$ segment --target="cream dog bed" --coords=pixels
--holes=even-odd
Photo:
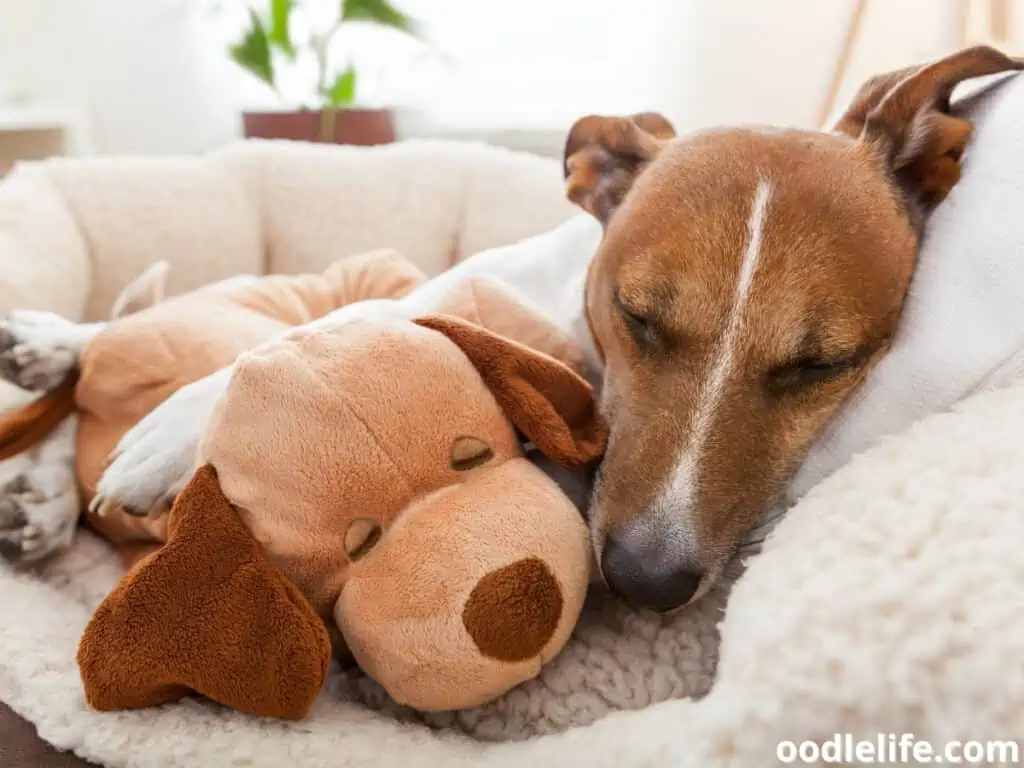
[[[15,574],[0,565],[0,699],[36,725],[43,739],[97,762],[117,766],[277,766],[642,765],[774,765],[778,742],[828,741],[836,733],[877,741],[877,734],[910,732],[918,740],[1001,740],[1024,737],[1024,433],[1024,383],[974,397],[950,413],[933,415],[854,460],[818,486],[782,521],[733,591],[718,641],[726,595],[721,591],[669,619],[633,613],[596,591],[570,646],[534,681],[481,709],[428,719],[394,707],[367,681],[334,674],[309,719],[296,724],[257,720],[194,701],[143,711],[99,715],[86,709],[74,660],[75,647],[90,612],[118,577],[116,557],[102,542],[82,532],[72,552],[32,574]],[[344,252],[394,246],[434,273],[467,254],[547,229],[573,212],[561,198],[558,164],[480,147],[426,143],[362,150],[254,143],[195,159],[67,161],[20,168],[0,189],[0,310],[22,305],[56,310],[74,318],[100,316],[119,287],[156,257],[172,261],[172,289],[182,289],[233,273],[319,269]]]

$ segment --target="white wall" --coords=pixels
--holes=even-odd
[[[210,17],[195,8],[199,0],[0,0],[0,81],[9,88],[25,90],[48,99],[87,105],[93,140],[100,151],[124,153],[185,152],[213,147],[237,132],[236,94],[249,85],[225,59]]]
[[[703,2],[699,0],[685,0],[675,5],[672,20],[664,25],[663,35],[676,41],[675,48],[665,43],[666,66],[659,71],[661,84],[657,96],[666,113],[682,128],[693,128],[713,123],[761,122],[815,126],[855,4],[854,0],[772,0],[768,2]],[[871,0],[839,100],[842,104],[863,80],[874,73],[904,66],[941,54],[951,44],[950,11],[953,3],[942,0]],[[680,73],[700,73],[692,78]]]
[[[716,124],[755,122],[817,126],[838,55],[856,4],[855,0],[635,0],[628,4],[613,0],[529,0],[483,3],[478,0],[409,0],[409,8],[431,9],[439,17],[435,36],[453,56],[453,65],[430,106],[433,116],[454,125],[470,123],[493,131],[514,122],[529,128],[563,131],[574,118],[587,112],[627,112],[649,108],[663,112],[683,131]],[[904,66],[946,53],[959,43],[953,26],[961,0],[870,0],[837,102],[840,108],[863,80],[875,73]],[[1018,28],[1024,31],[1024,0],[1013,0]],[[418,82],[414,89],[428,94],[432,91]]]
[[[392,64],[385,76],[372,67],[367,72],[378,75],[376,101],[415,106],[443,127],[528,128],[558,133],[582,113],[659,109],[683,129],[737,121],[814,125],[854,0],[566,0],[401,0],[401,5],[422,18],[446,60],[411,58],[408,49],[378,38],[362,38],[362,50]],[[223,28],[196,7],[205,0],[0,0],[0,78],[53,98],[87,100],[99,150],[109,152],[177,152],[207,149],[237,134],[240,108],[269,103],[267,94],[226,60]],[[953,28],[955,0],[873,0],[839,103],[868,75],[937,55],[957,44]],[[1024,32],[1024,0],[1014,0],[1017,27]]]

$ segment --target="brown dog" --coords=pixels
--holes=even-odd
[[[612,433],[591,506],[594,543],[606,582],[633,603],[668,611],[706,593],[740,543],[777,500],[814,440],[890,345],[914,268],[925,214],[943,199],[959,178],[961,156],[973,126],[949,111],[951,91],[965,79],[1024,68],[1022,62],[980,46],[928,65],[876,77],[865,84],[832,132],[752,127],[712,130],[677,139],[668,121],[653,113],[626,118],[585,117],[573,126],[564,152],[568,195],[601,222],[605,236],[590,266],[586,294],[586,316],[605,366],[603,398]]]

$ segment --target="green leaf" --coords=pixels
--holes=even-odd
[[[393,28],[411,35],[418,36],[419,32],[416,22],[393,5],[387,0],[342,0],[342,20],[347,21],[360,21],[369,22]]]
[[[337,75],[332,85],[326,90],[324,94],[330,106],[336,108],[348,106],[354,102],[357,77],[356,69],[350,65],[348,69]]]
[[[229,54],[235,62],[267,84],[274,88],[274,75],[267,33],[262,22],[256,13],[250,10],[250,26],[241,41],[229,47]]]
[[[270,17],[270,27],[268,35],[268,41],[290,58],[294,60],[296,56],[296,50],[290,36],[290,19],[291,13],[295,6],[295,0],[271,0]]]

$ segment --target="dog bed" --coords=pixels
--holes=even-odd
[[[70,553],[30,573],[0,567],[0,700],[34,724],[45,741],[106,766],[473,766],[570,765],[763,766],[778,762],[778,742],[825,742],[838,733],[877,742],[878,734],[909,733],[919,740],[1003,740],[1024,737],[1024,472],[1024,382],[972,397],[949,412],[933,415],[859,456],[815,488],[783,519],[733,588],[725,615],[725,588],[670,618],[629,611],[596,589],[569,646],[536,680],[477,710],[427,718],[396,707],[364,679],[334,673],[309,718],[298,723],[259,720],[193,700],[144,711],[98,714],[86,708],[74,659],[76,644],[91,610],[120,575],[116,558],[102,542],[83,532]],[[561,199],[558,164],[480,147],[424,143],[365,150],[250,143],[193,159],[64,161],[20,168],[0,189],[0,269],[7,270],[1,305],[54,309],[72,317],[99,317],[121,284],[155,258],[168,258],[178,290],[232,273],[318,269],[344,252],[395,246],[434,273],[466,254],[547,229],[572,212]]]

